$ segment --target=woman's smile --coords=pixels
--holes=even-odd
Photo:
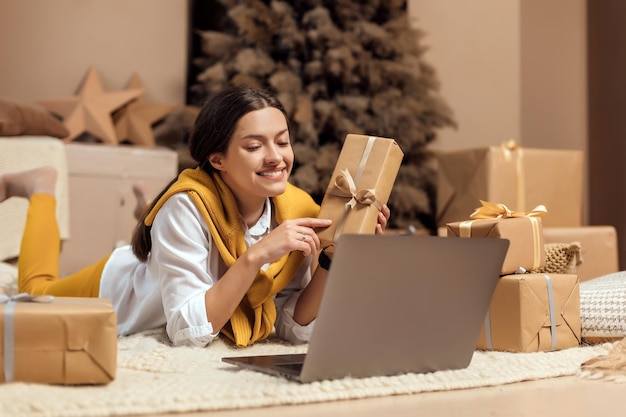
[[[259,172],[257,175],[258,175],[265,178],[275,180],[282,180],[284,177],[285,173],[285,169],[283,168],[276,170],[276,169]]]

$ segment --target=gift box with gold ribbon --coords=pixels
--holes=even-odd
[[[12,296],[0,295],[0,382],[24,382],[71,385],[106,384],[115,379],[117,364],[117,316],[110,302],[106,299],[92,298],[33,296],[22,294]]]
[[[341,233],[362,234],[373,234],[377,223],[378,213],[389,198],[404,155],[397,142],[393,139],[353,134],[347,134],[320,208],[319,218],[329,218],[333,220],[332,226],[317,233],[324,247],[329,247]]]
[[[579,282],[577,275],[565,274],[514,274],[501,277],[496,286],[477,344],[477,349],[518,352],[552,351],[577,346],[581,343],[580,299]]]
[[[545,205],[550,211],[550,215],[543,220],[544,227],[577,227],[582,225],[583,217],[583,152],[579,150],[523,148],[512,139],[497,146],[483,147],[479,148],[436,152],[437,167],[437,212],[436,217],[438,226],[443,226],[447,223],[464,220],[478,200],[495,201],[505,204],[513,210],[525,212],[540,204]]]
[[[521,268],[525,271],[532,271],[545,266],[546,256],[542,226],[542,217],[548,213],[544,206],[538,206],[532,211],[527,213],[512,211],[505,205],[481,201],[482,206],[476,209],[470,216],[470,220],[454,222],[447,224],[447,236],[465,238],[479,237],[484,238],[502,238],[510,241],[509,247],[502,266],[501,274],[505,275],[517,272]]]

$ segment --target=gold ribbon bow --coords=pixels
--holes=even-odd
[[[507,160],[510,160],[511,156],[511,153],[515,151],[520,150],[521,148],[514,139],[510,139],[501,143],[501,147],[504,153]]]
[[[378,209],[379,211],[382,210],[382,203],[377,198],[375,194],[375,189],[367,189],[357,190],[356,183],[346,167],[334,178],[334,187],[327,191],[328,193],[332,195],[349,199],[344,206],[344,211],[338,222],[333,239],[336,240],[340,234],[348,214],[357,204],[372,205]]]
[[[373,205],[382,211],[382,204],[377,200],[374,189],[367,189],[357,190],[355,182],[348,169],[340,170],[340,174],[335,177],[334,182],[334,187],[329,192],[330,194],[341,197],[349,198],[345,205],[348,210],[354,208],[356,204]]]
[[[493,203],[481,200],[480,201],[482,206],[474,210],[474,211],[470,216],[471,219],[483,219],[502,218],[525,217],[543,217],[547,215],[547,208],[543,205],[539,205],[529,212],[514,211],[509,209],[505,204]]]

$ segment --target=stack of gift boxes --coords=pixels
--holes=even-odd
[[[508,239],[510,244],[502,266],[500,279],[497,285],[482,328],[477,347],[481,349],[528,352],[560,349],[579,345],[581,338],[579,280],[576,274],[532,273],[545,267],[546,256],[542,224],[542,218],[546,213],[545,206],[540,206],[528,213],[511,211],[506,205],[482,202],[482,207],[478,208],[470,216],[470,220],[447,223],[447,233],[448,237],[469,238],[475,237]]]
[[[513,141],[507,141],[498,146],[494,146],[436,153],[438,164],[437,197],[437,220],[440,234],[446,235],[446,223],[465,220],[483,200],[504,204],[513,210],[524,211],[540,205],[547,206],[548,215],[543,218],[543,231],[546,244],[580,242],[582,262],[577,268],[578,277],[583,281],[618,271],[617,235],[614,227],[606,225],[583,226],[583,152],[578,150],[522,148]]]
[[[581,151],[569,150],[525,149],[510,141],[499,146],[438,153],[438,221],[440,235],[461,238],[488,237],[509,239],[510,244],[478,343],[477,348],[517,352],[551,351],[580,345],[581,340],[580,301],[579,285],[580,281],[617,271],[617,240],[614,227],[608,226],[583,226],[582,215],[583,171],[583,156]],[[562,243],[577,242],[581,248],[582,254],[574,271],[569,270],[565,273],[540,272],[546,270],[546,243]]]

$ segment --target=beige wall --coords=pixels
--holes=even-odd
[[[448,129],[440,132],[434,147],[445,150],[498,144],[510,138],[519,139],[521,134],[520,51],[520,13],[519,0],[475,0],[469,1],[447,0],[409,0],[408,5],[410,15],[415,25],[427,34],[420,42],[429,49],[424,58],[435,67],[441,83],[441,93],[455,112],[455,117],[459,126],[458,130]]]
[[[459,128],[442,131],[434,147],[445,150],[497,144],[511,138],[528,147],[580,149],[585,151],[587,140],[586,117],[586,0],[474,0],[470,1],[448,0],[408,0],[409,12],[415,26],[427,32],[422,44],[430,48],[425,57],[435,68],[442,84],[441,92],[455,112]]]
[[[588,145],[587,100],[587,0],[521,0],[521,18],[522,31],[521,46],[521,136],[524,146],[542,148],[558,148],[586,150]]]
[[[146,92],[145,100],[183,105],[185,98],[187,43],[187,2],[182,0],[1,0],[0,8],[0,96],[29,102],[73,95],[92,64],[100,74],[105,91],[123,89],[133,71],[142,79]]]

